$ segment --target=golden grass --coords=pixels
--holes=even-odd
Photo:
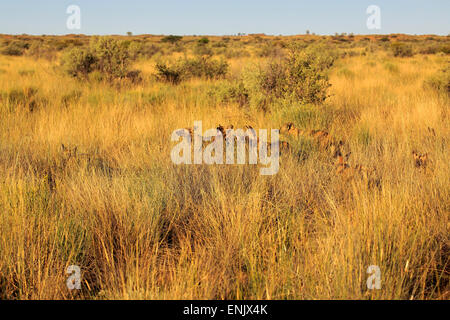
[[[314,107],[303,130],[324,129],[345,142],[352,153],[348,163],[374,169],[381,180],[381,188],[370,188],[358,179],[342,180],[330,158],[311,144],[306,160],[288,156],[281,159],[280,170],[276,176],[260,176],[256,166],[174,166],[170,159],[170,134],[175,129],[193,126],[193,120],[203,120],[203,129],[232,124],[238,129],[248,124],[255,128],[277,128],[305,112],[297,107],[270,114],[214,103],[206,93],[212,81],[194,80],[175,87],[146,79],[142,85],[117,89],[101,83],[77,82],[61,74],[53,63],[22,57],[0,57],[0,87],[3,92],[30,87],[36,88],[46,103],[32,112],[24,108],[7,111],[5,102],[1,103],[0,132],[0,297],[7,299],[417,299],[449,299],[449,226],[450,200],[448,140],[449,132],[448,97],[423,87],[424,80],[449,61],[445,56],[417,56],[405,59],[393,58],[380,53],[341,59],[331,74],[331,97],[324,107]],[[75,161],[68,169],[58,165],[60,143],[73,146],[100,162]],[[67,290],[65,269],[70,265],[80,265],[82,272],[82,292]],[[373,291],[366,288],[367,267],[377,264],[381,270],[382,289]],[[413,150],[429,154],[432,164],[425,169],[416,168],[411,154]],[[153,72],[153,61],[141,61],[135,66],[147,76]],[[240,70],[248,60],[232,60],[232,70]],[[49,168],[53,170],[54,190],[49,187]],[[34,70],[32,74],[19,75],[19,70]],[[75,92],[79,97],[63,102]],[[428,127],[435,129],[435,136],[429,134]],[[105,162],[111,170],[100,170]]]

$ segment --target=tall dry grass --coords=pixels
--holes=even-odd
[[[0,294],[3,299],[390,299],[449,299],[449,220],[450,204],[448,140],[449,136],[448,97],[423,85],[424,81],[449,61],[447,56],[416,56],[405,60],[380,53],[340,59],[331,76],[331,97],[325,106],[286,106],[272,113],[244,109],[232,104],[218,104],[207,94],[212,81],[192,80],[177,87],[147,80],[140,85],[118,89],[103,83],[75,81],[61,74],[52,62],[34,61],[25,57],[0,57],[0,88],[3,93],[35,87],[37,106],[32,110],[2,100],[0,122]],[[192,126],[194,120],[202,120],[204,129],[232,123],[235,127],[276,128],[291,120],[304,129],[325,129],[345,142],[352,154],[348,162],[374,168],[381,182],[381,188],[370,188],[360,179],[345,181],[337,174],[332,160],[306,138],[296,146],[308,150],[306,160],[291,156],[282,157],[279,173],[273,176],[260,176],[256,166],[174,166],[170,159],[170,134],[174,129]],[[82,291],[67,290],[65,269],[70,265],[80,265],[82,272]],[[61,164],[60,143],[86,153],[88,158]],[[367,290],[367,269],[370,265],[380,266],[382,286],[381,290]],[[414,168],[411,151],[428,152],[433,161],[427,169]],[[150,61],[140,61],[136,67],[148,75],[153,69]],[[232,60],[233,71],[245,65],[249,58]]]

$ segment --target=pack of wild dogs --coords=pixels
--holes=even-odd
[[[381,179],[377,173],[375,168],[369,168],[363,165],[356,163],[351,164],[349,161],[351,154],[349,148],[343,140],[337,139],[324,130],[304,130],[297,128],[291,121],[282,126],[279,130],[280,135],[285,138],[296,140],[301,137],[305,137],[313,139],[319,148],[327,154],[330,158],[334,160],[335,174],[340,177],[345,181],[350,181],[358,179],[367,183],[369,187],[380,187],[380,183]],[[111,161],[93,154],[80,152],[76,146],[67,146],[62,144],[55,160],[47,166],[46,172],[50,189],[53,190],[56,186],[55,177],[67,172],[76,167],[84,167],[99,170],[109,175],[113,172],[119,171],[117,164]],[[418,169],[426,169],[429,165],[431,161],[428,153],[423,154],[413,150],[412,155],[414,166]],[[219,125],[216,129],[218,134],[207,138],[212,141],[219,136],[226,140],[228,130],[235,128],[232,124],[226,127]],[[293,154],[293,151],[289,142],[284,140],[279,140],[279,147],[280,155]],[[255,134],[252,136],[246,136],[244,140],[248,143],[253,140],[255,143],[259,143],[259,138]],[[184,133],[194,138],[194,128],[185,128],[180,135]],[[255,132],[251,126],[248,125],[243,128],[251,132]],[[272,144],[268,144],[269,151]]]
[[[279,130],[281,137],[286,138],[291,141],[296,140],[302,137],[314,140],[320,150],[324,151],[334,162],[335,170],[335,174],[347,182],[357,180],[363,181],[370,187],[381,187],[381,178],[377,172],[376,168],[370,168],[361,164],[350,162],[351,152],[348,145],[343,140],[337,139],[324,130],[303,130],[296,127],[294,123],[290,122],[282,126]],[[430,163],[430,158],[428,153],[422,154],[416,151],[412,151],[412,157],[416,168],[421,169],[426,169]],[[284,140],[279,140],[279,147],[280,155],[287,154],[294,154],[289,142]],[[226,138],[228,129],[234,129],[233,124],[226,127],[220,125],[216,127],[217,135]],[[194,137],[195,131],[193,128],[186,128],[182,131],[191,137]],[[243,130],[254,130],[251,126],[247,125]],[[254,141],[259,143],[259,138],[254,134]],[[253,138],[245,136],[246,142]],[[207,140],[214,140],[215,137],[211,137]],[[272,145],[268,144],[268,150]]]
[[[357,178],[363,178],[371,186],[375,186],[379,187],[381,178],[377,174],[375,168],[369,168],[358,163],[351,165],[349,162],[351,152],[346,148],[348,152],[344,154],[345,142],[334,138],[327,131],[321,130],[313,130],[307,131],[296,128],[294,124],[291,121],[280,128],[280,133],[291,137],[297,139],[301,136],[308,136],[314,138],[321,149],[326,151],[335,159],[336,174],[347,180],[351,180]],[[428,153],[422,154],[414,150],[412,153],[415,167],[419,169],[426,169],[431,161]],[[434,129],[428,127],[428,130],[434,134]]]
[[[297,139],[301,136],[309,136],[316,140],[320,149],[327,151],[335,161],[335,173],[340,176],[345,180],[350,180],[360,178],[367,182],[369,187],[375,186],[380,187],[380,183],[381,179],[377,173],[375,168],[370,168],[356,163],[352,165],[349,162],[351,153],[346,146],[348,152],[344,154],[345,142],[334,138],[327,131],[321,130],[313,130],[307,131],[296,128],[294,124],[291,121],[280,128],[280,133],[291,137]],[[419,169],[426,169],[430,163],[430,159],[428,153],[422,154],[414,150],[412,153],[415,167]],[[434,133],[434,129],[428,128],[429,131]]]

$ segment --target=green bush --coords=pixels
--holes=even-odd
[[[203,45],[205,45],[209,43],[210,41],[208,38],[204,37],[198,40],[198,44]]]
[[[76,47],[72,48],[63,55],[62,64],[66,72],[73,77],[87,78],[88,74],[94,71],[101,73],[103,78],[110,80],[117,78],[124,78],[128,75],[131,59],[128,50],[127,45],[111,38],[101,37],[102,38],[97,38],[92,41],[89,48],[84,48]]]
[[[77,47],[75,47],[66,52],[62,59],[62,66],[66,73],[73,77],[83,78],[87,78],[88,74],[92,72],[95,68],[96,58],[89,49]]]
[[[398,42],[396,42],[391,44],[391,48],[392,52],[395,57],[409,57],[413,56],[412,46],[411,48],[411,46],[404,43]]]
[[[161,81],[168,82],[173,84],[177,84],[182,80],[183,74],[182,70],[179,65],[180,64],[169,65],[165,63],[158,62],[156,65],[157,74],[156,75],[157,79]]]
[[[287,56],[279,60],[273,61],[262,67],[244,73],[244,82],[250,93],[251,98],[258,104],[265,106],[272,101],[279,99],[284,99],[291,100],[305,104],[310,103],[320,104],[328,97],[327,90],[330,86],[328,79],[328,72],[337,57],[329,51],[322,47],[309,47],[304,50],[292,47]]]
[[[181,68],[186,77],[196,77],[201,78],[214,79],[223,78],[226,74],[228,70],[228,65],[226,61],[220,60],[215,60],[205,57],[201,57],[197,58],[191,59],[186,59],[182,61]]]
[[[199,57],[191,59],[181,59],[172,64],[158,62],[156,66],[157,72],[157,79],[175,84],[176,84],[183,80],[191,78],[196,78],[217,79],[222,78],[228,73],[228,63],[222,60],[214,60],[207,57]]]
[[[249,104],[249,92],[245,87],[242,81],[238,81],[227,81],[213,88],[213,89],[210,93],[216,97],[219,102],[224,103],[237,103],[241,107]]]
[[[170,36],[167,36],[161,39],[161,42],[175,43],[181,40],[182,38],[182,36],[168,35]]]
[[[91,49],[92,53],[95,58],[95,68],[106,75],[109,79],[126,77],[131,61],[126,47],[120,44],[120,42],[111,38],[101,37],[94,40],[91,44]]]

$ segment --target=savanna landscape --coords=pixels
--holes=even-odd
[[[450,36],[396,34],[363,36],[354,34],[279,36],[256,34],[241,36],[176,36],[130,35],[124,36],[56,36],[0,35],[0,299],[414,299],[449,299],[450,207],[449,142]],[[175,165],[170,158],[172,131],[192,127],[195,121],[202,121],[204,128],[259,128],[280,130],[280,167],[277,175],[259,175],[260,165]],[[81,268],[81,290],[68,290],[66,269],[73,264]],[[367,284],[369,266],[379,266],[381,289],[369,290]]]

